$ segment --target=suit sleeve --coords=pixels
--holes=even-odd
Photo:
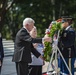
[[[62,42],[64,48],[70,47],[74,45],[75,39],[75,32],[73,31],[69,31],[68,35],[68,39],[67,40]]]
[[[33,43],[42,43],[42,38],[32,38],[27,31],[22,30],[20,34],[20,38],[21,40]]]
[[[34,48],[32,44],[31,43],[32,47],[31,52],[38,58],[41,54]]]

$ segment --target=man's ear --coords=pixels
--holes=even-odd
[[[28,30],[28,24],[27,24],[25,26]]]
[[[67,25],[69,25],[69,22],[67,22]]]

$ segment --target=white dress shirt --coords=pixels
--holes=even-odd
[[[29,64],[32,65],[43,65],[43,60],[39,57],[40,58],[35,58],[37,57],[32,54],[32,63]],[[43,48],[42,44],[38,44],[37,48],[36,49],[42,56],[43,54]]]

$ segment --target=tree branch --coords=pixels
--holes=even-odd
[[[13,2],[9,2],[8,7],[7,5],[6,10],[9,10],[10,8],[13,4],[15,0],[11,1]]]

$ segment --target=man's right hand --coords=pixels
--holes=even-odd
[[[52,42],[52,38],[50,37],[44,37],[43,39],[44,43],[45,41],[48,42]]]

